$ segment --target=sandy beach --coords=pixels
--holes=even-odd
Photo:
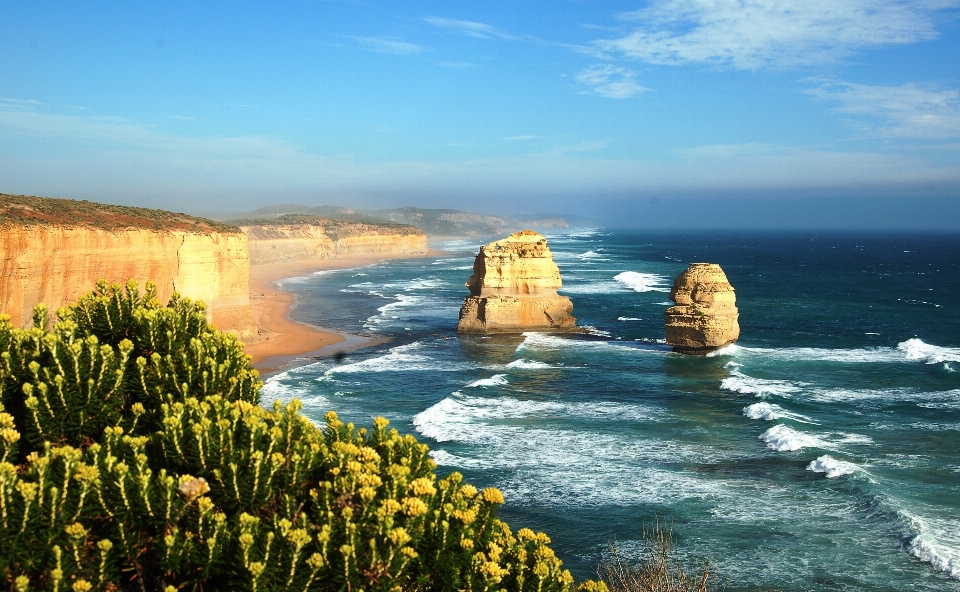
[[[255,324],[259,327],[259,334],[245,345],[245,352],[252,356],[252,364],[263,373],[269,374],[298,358],[331,355],[337,352],[370,344],[374,339],[337,332],[336,330],[294,322],[288,315],[295,302],[293,294],[279,289],[276,282],[283,279],[300,276],[323,270],[354,268],[391,259],[403,259],[438,255],[433,251],[425,253],[388,255],[378,254],[344,256],[339,259],[306,261],[300,262],[251,266],[249,279],[250,303]]]

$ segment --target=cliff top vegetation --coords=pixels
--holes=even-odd
[[[325,233],[340,237],[378,233],[409,235],[424,234],[421,230],[414,225],[384,221],[363,222],[308,214],[285,214],[273,218],[229,220],[229,224],[247,227],[269,227],[299,225],[308,225],[322,228]]]
[[[163,210],[103,204],[94,202],[31,196],[0,194],[0,227],[12,225],[86,227],[108,230],[115,230],[132,228],[165,231],[177,230],[204,233],[208,232],[239,233],[239,229],[230,225],[206,219]]]

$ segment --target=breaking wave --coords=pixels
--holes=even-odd
[[[818,473],[824,473],[827,478],[836,478],[844,475],[851,474],[859,470],[859,466],[850,462],[838,460],[828,455],[823,455],[808,464],[806,470]]]

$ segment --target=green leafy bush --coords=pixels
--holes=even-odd
[[[92,590],[538,590],[571,590],[572,578],[550,548],[548,536],[522,528],[515,534],[493,514],[504,498],[494,487],[479,491],[456,473],[438,479],[426,446],[387,427],[389,421],[378,417],[370,430],[343,423],[331,411],[322,430],[301,414],[298,400],[268,410],[258,405],[261,383],[237,340],[207,325],[202,304],[175,295],[165,307],[150,284],[142,296],[133,281],[124,288],[102,282],[74,306],[61,309],[50,331],[44,307],[37,307],[32,329],[20,330],[0,316],[0,585],[11,590],[87,591]],[[580,589],[601,592],[604,584],[587,582]]]

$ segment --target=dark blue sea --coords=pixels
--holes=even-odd
[[[670,233],[593,230],[547,236],[580,325],[590,332],[580,335],[457,336],[458,311],[481,239],[436,243],[443,256],[404,260],[283,280],[297,298],[296,320],[388,339],[380,345],[350,352],[346,359],[309,361],[268,379],[265,400],[301,398],[310,417],[318,421],[330,409],[363,426],[379,415],[430,445],[441,474],[459,470],[475,485],[500,487],[508,501],[500,513],[514,529],[526,526],[547,532],[564,564],[580,578],[589,578],[612,542],[628,553],[639,550],[642,528],[658,521],[672,527],[679,552],[692,566],[710,560],[728,590],[959,590],[960,578],[960,235],[800,233]],[[664,343],[663,316],[673,278],[697,260],[721,264],[737,292],[741,341],[708,357],[688,357],[671,352]]]

